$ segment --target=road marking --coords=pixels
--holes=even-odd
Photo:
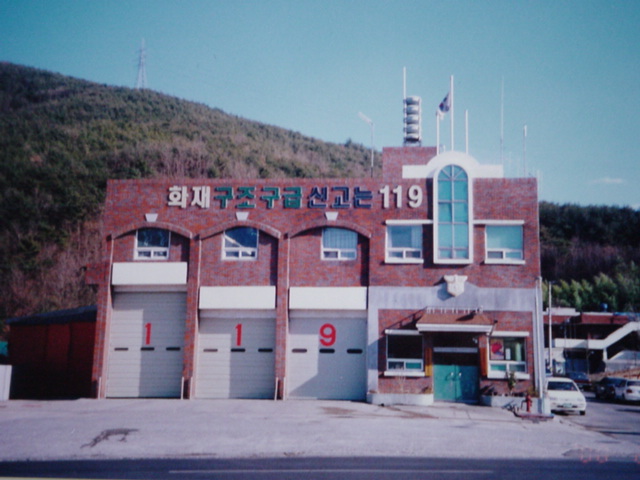
[[[284,474],[291,473],[300,474],[321,472],[322,473],[419,473],[442,474],[463,474],[480,475],[495,474],[494,470],[475,470],[453,469],[417,469],[413,468],[401,469],[391,469],[377,468],[379,469],[363,468],[325,469],[326,468],[307,468],[305,469],[207,469],[185,470],[170,470],[168,474],[259,474],[263,473],[268,474],[279,473]]]

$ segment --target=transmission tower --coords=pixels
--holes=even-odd
[[[145,42],[142,38],[141,47],[139,51],[138,69],[136,82],[135,89],[146,89],[147,87],[146,69],[145,65],[146,61],[146,53]]]

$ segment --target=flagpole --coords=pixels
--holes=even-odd
[[[451,141],[451,151],[455,150],[454,135],[454,78],[451,74],[450,81],[450,119]]]
[[[523,161],[524,167],[523,165],[524,171],[524,175],[526,178],[527,174],[526,151],[527,131],[527,125],[525,124],[523,128]]]
[[[406,67],[403,67],[403,100],[406,99]]]
[[[438,155],[440,152],[440,115],[438,111],[436,113],[436,151]]]
[[[504,110],[504,77],[502,77],[501,86],[501,94],[500,117],[500,161],[504,170]]]
[[[469,141],[468,122],[468,110],[465,110],[465,153],[468,154],[469,152]]]

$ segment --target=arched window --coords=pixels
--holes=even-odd
[[[229,260],[256,260],[258,253],[258,230],[251,227],[235,227],[224,232],[223,243],[223,258]]]
[[[357,258],[357,233],[353,231],[341,228],[334,228],[328,227],[323,229],[322,238],[322,258],[326,260],[352,260]]]
[[[168,230],[156,228],[143,228],[136,231],[136,241],[135,258],[139,260],[167,260],[169,257],[170,233]]]
[[[448,165],[441,170],[437,178],[437,233],[435,245],[435,260],[445,263],[465,263],[471,259],[471,243],[469,187],[469,180],[466,171],[457,165]]]

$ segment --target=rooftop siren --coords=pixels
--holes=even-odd
[[[404,98],[404,144],[407,145],[421,144],[421,98],[417,96],[409,96]]]

